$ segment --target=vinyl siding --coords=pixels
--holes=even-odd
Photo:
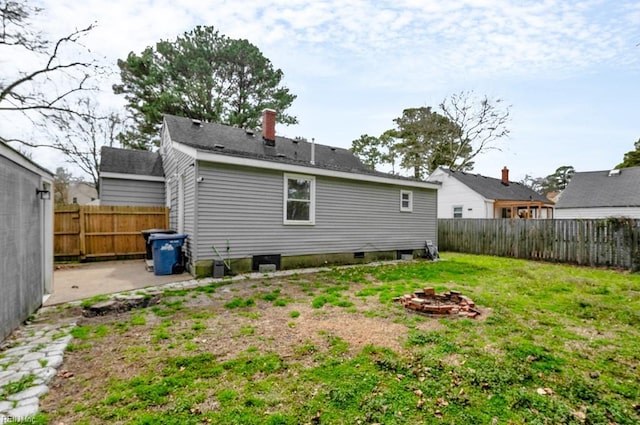
[[[100,191],[100,204],[104,205],[125,206],[129,205],[134,206],[161,206],[165,205],[164,182],[120,179],[108,178],[101,178]]]
[[[199,176],[205,179],[197,185],[198,196],[197,213],[197,260],[215,258],[212,244],[226,257],[228,246],[230,258],[241,258],[264,254],[298,255],[423,248],[427,239],[436,242],[436,190],[429,190],[403,187],[400,181],[397,186],[353,181],[316,176],[316,204],[315,225],[283,225],[284,172],[226,165],[204,163],[199,165]],[[400,212],[400,189],[412,190],[413,194],[413,212]]]
[[[640,207],[596,207],[592,208],[555,208],[555,218],[560,219],[580,219],[578,218],[587,219],[599,218],[616,217],[626,217],[640,219]]]
[[[196,167],[195,160],[189,156],[172,148],[172,144],[169,133],[165,130],[162,135],[161,154],[165,170],[166,182],[170,196],[170,227],[175,230],[179,230],[178,215],[178,200],[180,179],[184,178],[184,231],[188,236],[183,251],[188,259],[191,264],[193,257],[193,247],[197,238],[197,233],[195,225],[195,215],[197,214],[195,177],[197,172]]]

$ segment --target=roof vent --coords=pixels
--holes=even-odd
[[[330,147],[331,151],[335,152],[336,150],[336,148],[334,147]]]
[[[214,148],[223,149],[225,148],[225,146],[221,144],[214,144]]]
[[[200,126],[202,125],[202,121],[197,119],[192,119],[192,124],[196,126]]]
[[[608,175],[609,177],[613,176],[617,176],[621,174],[621,170],[619,169],[613,169],[609,171]]]
[[[280,158],[286,158],[286,155],[281,153],[278,153],[276,156]]]
[[[254,134],[254,130],[250,128],[245,128],[245,133],[248,135],[253,136]]]
[[[293,138],[292,143],[297,144],[299,143],[299,140],[295,139],[294,140]]]

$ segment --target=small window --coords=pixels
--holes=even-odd
[[[463,218],[463,207],[461,206],[454,206],[453,209],[453,218]]]
[[[315,224],[315,177],[291,174],[284,174],[284,224]]]
[[[400,211],[405,212],[412,212],[413,208],[413,195],[412,191],[405,190],[401,190],[400,195]]]
[[[78,202],[77,197],[73,197],[72,202],[73,204],[77,204]]]

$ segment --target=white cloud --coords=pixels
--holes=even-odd
[[[335,116],[352,107],[353,123],[330,129],[332,133],[359,134],[372,131],[369,126],[390,126],[392,117],[400,115],[402,107],[415,106],[407,103],[436,102],[446,95],[464,89],[490,89],[505,97],[514,86],[521,87],[538,80],[568,81],[582,76],[639,71],[640,64],[640,3],[636,0],[450,0],[332,0],[320,1],[298,0],[214,0],[206,2],[191,0],[113,0],[109,2],[94,0],[39,0],[34,3],[44,8],[38,24],[54,38],[97,21],[98,25],[85,40],[87,46],[112,66],[114,73],[105,87],[105,102],[116,106],[122,100],[109,93],[110,84],[118,79],[115,63],[132,51],[138,53],[162,39],[171,40],[198,25],[212,25],[229,37],[249,39],[285,74],[285,82],[299,98],[294,105],[301,122],[320,122],[290,131],[298,136],[308,132],[317,135],[324,131],[321,122],[343,122]],[[321,91],[333,85],[340,95],[340,104],[332,106]],[[325,110],[328,118],[317,120],[318,110]],[[375,117],[388,117],[385,125]],[[313,118],[301,114],[313,111]]]

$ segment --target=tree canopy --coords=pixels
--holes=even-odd
[[[559,167],[551,174],[545,177],[533,177],[527,174],[525,177],[520,183],[543,195],[546,195],[550,193],[564,190],[575,173],[575,170],[573,166],[564,165]]]
[[[351,151],[359,157],[363,163],[373,169],[378,165],[389,164],[395,170],[396,154],[393,148],[395,141],[392,136],[391,132],[387,132],[379,137],[371,136],[367,134],[361,135],[359,139],[352,141]]]
[[[459,139],[461,128],[454,122],[442,115],[432,111],[431,107],[405,109],[401,117],[394,119],[397,128],[391,134],[399,140],[394,149],[401,158],[400,164],[404,169],[413,169],[413,176],[418,179],[431,172],[441,165],[454,169],[465,170],[471,168],[472,162],[458,168],[456,163],[464,153],[468,153],[468,149],[462,149],[459,145]]]
[[[394,164],[397,158],[401,167],[412,172],[413,177],[420,179],[441,165],[453,170],[466,171],[473,169],[475,158],[486,151],[499,148],[495,143],[498,139],[508,136],[509,131],[506,125],[509,118],[509,106],[503,107],[501,99],[491,100],[487,97],[475,98],[471,92],[463,92],[446,98],[439,106],[439,111],[435,111],[430,107],[409,108],[404,110],[401,117],[394,119],[395,127],[386,131],[379,137],[365,135],[353,141],[351,150],[367,164],[373,167]]]
[[[575,170],[573,166],[568,166],[564,165],[557,168],[554,173],[546,177],[546,188],[548,192],[555,191],[561,191],[565,189],[571,179],[571,177],[575,174]]]
[[[148,148],[158,140],[159,128],[165,113],[245,128],[257,127],[263,109],[268,108],[278,111],[278,123],[297,124],[297,118],[286,113],[296,96],[281,84],[284,74],[280,69],[276,69],[257,47],[246,40],[229,38],[221,34],[211,26],[199,26],[172,41],[160,41],[153,47],[148,47],[140,54],[130,53],[126,59],[118,61],[122,83],[113,86],[114,92],[125,96],[128,110],[132,115],[133,124],[121,138],[123,145],[139,148]]]
[[[624,154],[623,162],[622,162],[615,167],[617,169],[632,167],[636,166],[640,166],[640,137],[634,144],[635,149]]]

